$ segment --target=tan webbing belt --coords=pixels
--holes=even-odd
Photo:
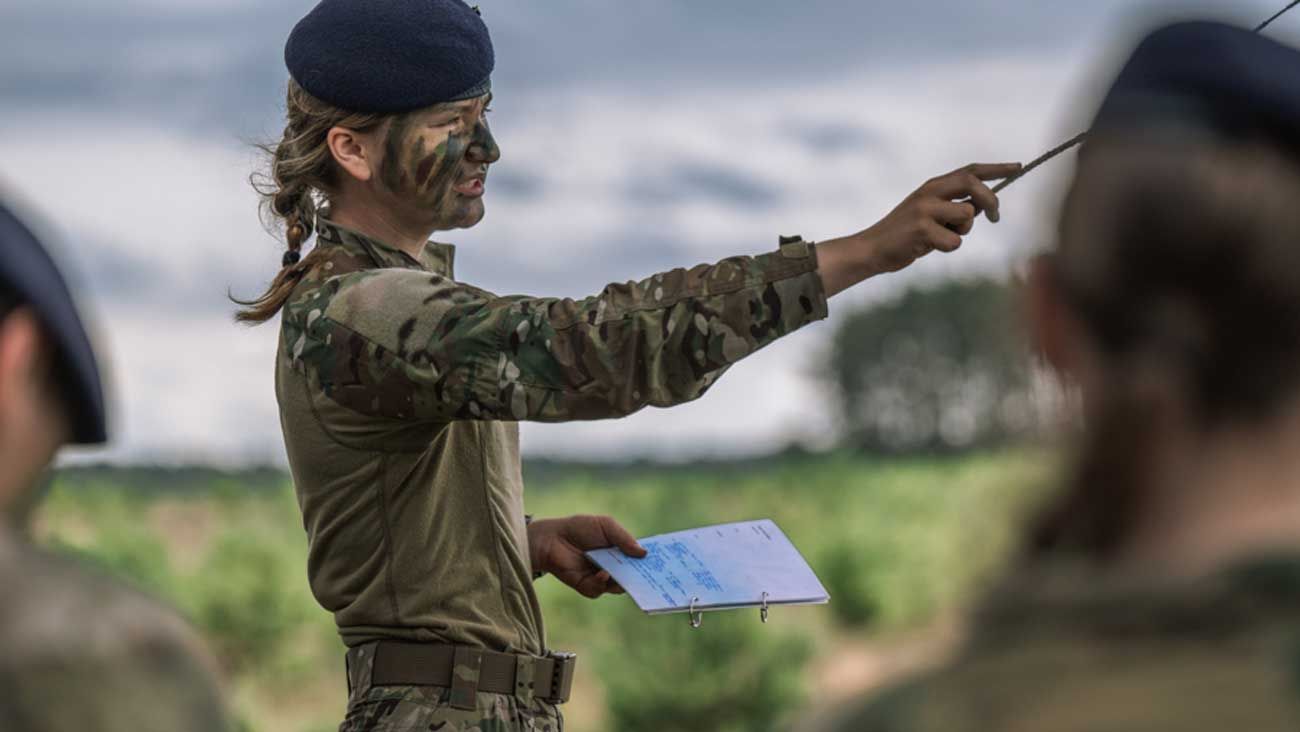
[[[554,653],[546,657],[495,652],[471,647],[442,644],[379,641],[376,647],[371,682],[374,686],[408,685],[442,686],[452,689],[451,705],[458,708],[474,709],[476,691],[534,697],[556,704],[567,703],[571,692],[576,658],[573,654]],[[454,672],[458,663],[464,671],[458,677]]]

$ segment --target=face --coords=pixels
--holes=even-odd
[[[383,135],[383,151],[378,182],[407,209],[418,214],[436,229],[468,228],[476,224],[484,217],[483,195],[489,166],[500,158],[500,151],[489,129],[487,115],[491,94],[474,99],[443,104],[399,116],[392,121]]]
[[[34,494],[56,451],[67,439],[70,432],[63,407],[49,378],[53,355],[43,336],[38,320],[30,311],[21,308],[0,319],[0,467],[0,517],[13,521],[22,518],[13,514],[29,503],[27,499]]]

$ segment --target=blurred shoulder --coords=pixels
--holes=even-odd
[[[223,705],[215,679],[215,666],[196,635],[176,612],[77,560],[48,553],[4,533],[0,536],[0,670],[0,682],[7,691],[0,703],[0,728],[8,729],[15,719],[39,720],[41,729],[155,730],[164,729],[225,730]]]
[[[977,614],[968,644],[948,666],[869,699],[846,714],[835,730],[887,731],[1065,729],[1176,729],[1193,732],[1239,728],[1260,732],[1300,730],[1300,560],[1252,561],[1221,575],[1196,582],[1146,583],[1091,581],[1073,571],[1034,574],[1005,583]]]

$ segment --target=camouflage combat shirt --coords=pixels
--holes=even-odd
[[[231,728],[213,672],[215,664],[204,652],[195,633],[173,611],[74,560],[44,552],[0,527],[0,730],[15,732],[225,732]]]
[[[1245,561],[1220,574],[1199,581],[1113,582],[1072,571],[1038,571],[1007,584],[978,615],[968,647],[947,668],[887,692],[830,728],[841,732],[1196,732],[1293,732],[1300,729],[1300,556],[1274,556]]]
[[[418,258],[322,219],[316,245],[324,258],[294,290],[283,313],[276,386],[287,450],[309,543],[309,581],[317,600],[332,613],[348,646],[384,638],[461,643],[502,651],[540,653],[546,649],[542,618],[534,592],[525,525],[517,420],[556,422],[621,417],[649,405],[665,407],[697,399],[733,363],[803,325],[825,317],[827,308],[812,244],[787,242],[776,252],[657,274],[639,282],[610,285],[598,295],[579,300],[496,295],[454,280],[452,246],[430,242]]]

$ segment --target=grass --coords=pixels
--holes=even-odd
[[[808,683],[827,657],[865,637],[913,632],[965,603],[1012,547],[1018,523],[1052,480],[1052,458],[1037,451],[1007,451],[937,459],[871,459],[844,453],[685,467],[544,465],[529,468],[528,511],[538,516],[610,513],[641,536],[706,524],[765,517],[774,519],[808,558],[833,597],[828,607],[774,609],[769,625],[760,625],[756,613],[710,613],[702,629],[692,632],[680,616],[647,617],[626,596],[587,601],[549,577],[538,582],[551,646],[580,653],[575,699],[566,709],[567,730],[773,730],[809,709]],[[336,728],[345,704],[341,647],[330,616],[316,605],[307,587],[305,535],[287,476],[263,471],[247,474],[82,470],[61,474],[37,521],[37,538],[58,549],[79,554],[175,604],[196,624],[221,662],[236,711],[247,728],[259,732],[313,732]]]

